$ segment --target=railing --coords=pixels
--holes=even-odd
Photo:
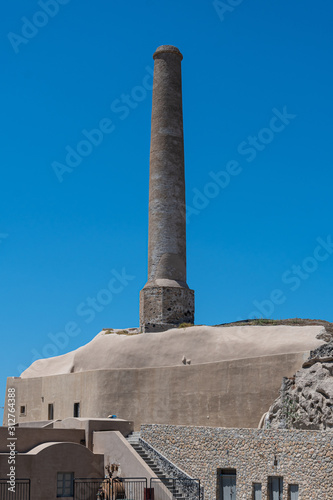
[[[194,479],[173,463],[150,444],[140,437],[139,442],[140,445],[148,455],[159,467],[164,473],[165,477],[169,477],[183,479]]]
[[[179,500],[182,498],[186,500],[203,500],[203,490],[200,486],[200,480],[179,478],[167,478],[163,479],[155,478],[151,478],[150,483],[150,487],[148,489],[147,478],[134,478],[78,478],[74,479],[73,488],[73,500],[170,500],[175,499]],[[15,492],[8,490],[10,485],[7,479],[0,479],[0,500],[30,500],[30,479],[17,479],[15,482]]]
[[[203,500],[203,494],[200,484],[200,480],[195,479],[177,478],[151,478],[150,483],[151,490],[153,491],[152,500],[165,500],[180,499],[182,498],[188,500]]]
[[[73,490],[73,494],[74,500],[108,500],[112,498],[111,493],[111,485],[109,480],[104,478],[75,478],[74,481]]]
[[[0,500],[30,500],[30,479],[15,479],[15,486],[8,483],[8,479],[0,479]],[[9,488],[13,488],[10,491]]]
[[[138,500],[147,500],[147,478],[116,478],[112,480],[112,484],[113,500],[121,499]],[[118,497],[116,492],[118,488],[119,490]]]
[[[92,479],[88,478],[76,478],[74,481],[74,500],[120,500],[124,499],[133,500],[148,500],[147,495],[147,478],[116,478],[112,479],[108,478],[96,478]]]

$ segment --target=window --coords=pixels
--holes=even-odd
[[[298,500],[299,497],[298,494],[299,489],[297,484],[290,484],[289,487],[289,494],[288,499],[291,500]]]
[[[48,405],[48,420],[53,420],[54,418],[54,405],[55,404],[51,403],[49,404]]]
[[[252,496],[253,500],[262,500],[262,487],[261,483],[253,483],[253,491]]]
[[[74,473],[70,472],[71,473],[65,472],[58,472],[57,477],[57,497],[73,497],[73,489]]]
[[[217,500],[236,500],[236,469],[218,469],[218,491]]]
[[[80,404],[81,403],[78,402],[74,403],[74,417],[80,417]]]
[[[271,500],[283,500],[283,478],[281,477],[275,477],[273,476],[268,478],[268,499]]]
[[[20,405],[20,416],[26,416],[26,405],[22,405],[21,407]]]

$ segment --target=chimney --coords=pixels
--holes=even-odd
[[[168,44],[158,48],[154,54],[154,74],[151,131],[150,166],[149,201],[148,281],[140,293],[140,327],[143,332],[162,331],[175,327],[184,322],[194,323],[194,291],[190,290],[186,282],[186,223],[183,128],[181,70],[182,53],[175,47]]]

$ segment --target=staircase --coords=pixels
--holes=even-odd
[[[189,500],[189,498],[183,494],[176,488],[174,487],[174,483],[173,479],[166,476],[163,472],[149,456],[140,444],[139,440],[140,436],[140,432],[133,431],[130,435],[126,438],[128,442],[145,462],[155,475],[159,479],[161,479],[163,485],[169,490],[172,495],[174,499],[181,500]]]
[[[126,438],[128,442],[140,456],[154,473],[157,477],[162,479],[166,479],[165,475],[161,470],[155,463],[148,455],[145,450],[141,447],[140,442],[139,444],[140,432],[138,431],[136,432],[134,431]]]

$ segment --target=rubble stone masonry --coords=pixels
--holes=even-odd
[[[254,498],[252,493],[253,483],[262,483],[262,499],[268,499],[268,478],[274,476],[283,477],[283,500],[289,500],[289,484],[298,485],[298,500],[333,500],[333,431],[274,430],[248,429],[238,429],[161,425],[142,425],[141,430],[141,437],[169,460],[194,478],[200,479],[204,488],[205,500],[214,500],[217,496],[219,477],[222,469],[236,469],[236,484],[237,500],[249,500]]]

